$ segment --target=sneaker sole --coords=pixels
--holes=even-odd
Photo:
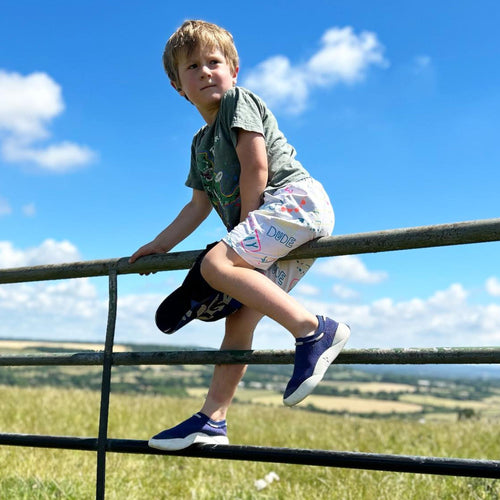
[[[170,439],[157,439],[151,438],[148,443],[148,447],[166,451],[174,451],[183,449],[195,444],[229,444],[229,439],[225,436],[209,436],[203,433],[196,433],[188,435],[184,438]]]
[[[293,406],[297,404],[307,397],[315,388],[322,379],[328,368],[340,353],[345,345],[350,335],[350,329],[345,323],[339,323],[334,338],[334,342],[322,355],[318,360],[316,364],[312,375],[308,378],[289,396],[285,399],[282,400],[286,406]]]

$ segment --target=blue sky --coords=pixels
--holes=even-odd
[[[191,197],[185,185],[192,134],[203,124],[195,109],[172,90],[162,68],[161,55],[168,36],[187,18],[202,18],[222,25],[233,33],[241,60],[239,82],[265,97],[305,167],[324,184],[333,201],[337,219],[334,235],[498,217],[500,82],[499,5],[492,1],[418,2],[317,1],[308,5],[293,1],[206,4],[195,0],[186,5],[157,1],[45,1],[8,0],[2,3],[0,30],[0,268],[128,256],[163,229]],[[350,322],[353,331],[350,347],[468,345],[497,345],[500,338],[500,272],[497,259],[500,243],[319,260],[293,294],[313,310]],[[104,279],[0,286],[0,337],[46,337],[85,340],[101,339],[105,328],[107,286]],[[222,324],[193,324],[172,337],[156,332],[152,319],[158,303],[182,281],[183,271],[146,277],[127,276],[119,278],[120,309],[116,341],[184,343],[216,347],[221,339]],[[291,337],[271,321],[264,321],[256,334],[254,348],[292,348]],[[215,214],[176,249],[197,249],[225,234]]]

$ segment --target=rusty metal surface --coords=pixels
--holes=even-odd
[[[125,439],[108,439],[106,446],[107,452],[172,456],[191,457],[245,461],[279,463],[384,471],[469,477],[500,478],[500,461],[403,455],[309,449],[286,448],[240,445],[195,445],[180,451],[165,452],[149,448],[146,441]],[[48,436],[17,434],[0,434],[0,445],[65,449],[92,451],[97,451],[97,439],[65,436]]]
[[[336,364],[391,364],[395,365],[408,364],[500,364],[500,347],[477,347],[473,348],[465,347],[442,347],[440,348],[404,348],[382,349],[354,349],[343,351],[336,360]],[[181,351],[124,352],[113,353],[111,357],[113,366],[136,365],[191,365],[216,364],[293,364],[294,351],[290,350],[255,350],[229,351],[183,350]],[[94,352],[68,353],[60,354],[0,355],[0,366],[89,366],[102,365],[104,360],[104,351]]]
[[[291,252],[286,258],[315,258],[341,255],[371,253],[443,246],[500,241],[500,218],[426,226],[326,237],[310,242]],[[190,267],[201,250],[181,252],[173,252],[163,255],[153,255],[144,257],[133,264],[128,264],[128,257],[63,264],[7,269],[0,269],[0,284],[85,277],[106,276],[113,270],[118,274],[128,274],[157,271],[185,269]]]

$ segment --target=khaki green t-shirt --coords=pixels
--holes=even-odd
[[[296,152],[279,129],[275,117],[260,98],[248,90],[241,87],[236,87],[227,91],[222,98],[217,116],[213,124],[204,126],[194,136],[191,149],[191,167],[186,183],[188,187],[206,191],[212,204],[229,231],[240,222],[240,192],[239,187],[240,165],[236,152],[236,147],[239,129],[262,134],[265,140],[269,170],[266,191],[273,190],[299,180],[309,177],[308,173],[295,158]]]

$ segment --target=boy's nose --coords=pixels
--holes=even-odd
[[[209,67],[205,65],[203,67],[202,65],[202,70],[201,75],[202,77],[207,76],[211,76],[211,71]]]

